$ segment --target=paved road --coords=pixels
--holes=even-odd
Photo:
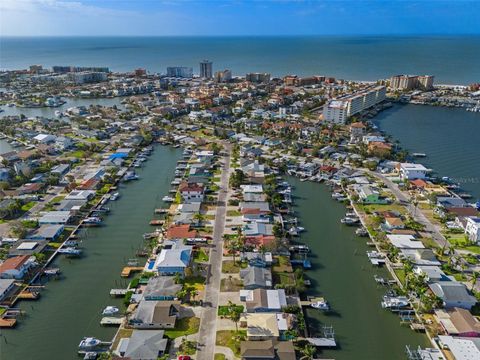
[[[385,184],[400,201],[404,202],[407,209],[414,220],[422,224],[427,232],[431,233],[433,240],[441,247],[449,247],[449,243],[441,233],[439,227],[434,225],[422,212],[420,208],[416,207],[410,203],[410,197],[401,191],[396,184],[395,184],[389,179],[383,175],[376,172],[371,172],[369,173],[381,179]]]
[[[225,224],[226,210],[226,203],[230,166],[230,155],[231,147],[227,145],[228,155],[223,158],[224,163],[222,171],[221,182],[219,193],[218,204],[216,212],[213,236],[214,247],[212,249],[210,255],[210,272],[205,289],[204,308],[201,320],[198,339],[200,345],[196,358],[198,360],[213,360],[215,347],[216,333],[216,321],[218,301],[220,289],[223,241],[223,236]]]

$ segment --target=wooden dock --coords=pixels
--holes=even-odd
[[[113,317],[103,317],[100,322],[100,325],[105,326],[119,326],[122,324],[123,320],[123,318]]]
[[[40,297],[40,293],[26,290],[24,290],[19,294],[17,298],[19,299],[26,300],[36,300]]]
[[[307,299],[309,300],[300,301],[300,305],[310,307],[311,305],[320,301],[326,301],[324,297],[311,297]]]
[[[128,289],[111,289],[110,292],[110,296],[117,297],[122,297],[126,295],[128,291]]]
[[[17,320],[16,319],[12,319],[0,318],[0,328],[11,328],[15,326],[17,322]]]
[[[144,267],[136,266],[126,266],[128,267],[124,267],[121,273],[121,277],[128,278],[131,274],[135,272],[139,272],[143,271]]]

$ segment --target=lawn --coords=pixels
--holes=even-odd
[[[84,158],[85,154],[86,153],[82,150],[79,150],[71,152],[67,155],[80,159]]]
[[[278,272],[291,272],[293,271],[292,267],[290,263],[289,257],[285,256],[280,256],[276,257],[277,262],[273,267],[273,271]]]
[[[196,288],[196,290],[201,291],[203,291],[205,282],[205,278],[201,276],[189,276],[184,279],[184,284],[187,284],[192,286]]]
[[[224,316],[224,317],[229,315],[230,313],[229,306],[219,306],[218,309],[218,315],[220,316]],[[242,312],[243,312],[244,308],[244,306],[242,305],[236,305],[234,306]]]
[[[216,353],[214,356],[214,360],[224,360],[226,359],[225,355],[220,353]]]
[[[295,279],[294,274],[290,273],[273,272],[272,276],[275,284],[290,285],[295,285]]]
[[[175,328],[171,329],[165,330],[165,335],[171,339],[177,338],[183,336],[194,334],[198,332],[200,323],[200,319],[197,317],[188,317],[182,318],[177,320]]]
[[[240,269],[248,267],[246,263],[241,263],[238,261],[234,262],[233,260],[224,260],[222,263],[222,272],[231,274],[234,273],[239,273]]]
[[[208,254],[202,249],[200,249],[195,252],[194,261],[196,262],[200,262],[200,263],[204,262],[208,262],[209,258]]]
[[[381,212],[386,211],[397,212],[401,214],[406,214],[407,212],[406,208],[402,205],[398,204],[387,204],[383,205],[379,204],[370,204],[364,205],[360,204],[356,204],[356,205],[359,209],[360,210],[368,214],[370,213],[370,214],[374,212]]]
[[[403,285],[405,285],[405,276],[406,278],[405,270],[402,268],[395,268],[394,271],[396,275],[402,284]]]
[[[243,283],[240,279],[232,278],[226,278],[221,280],[221,289],[219,289],[223,292],[230,292],[239,291],[243,289]]]
[[[246,339],[246,331],[244,330],[235,331],[231,330],[223,330],[217,331],[216,340],[216,345],[221,346],[227,347],[231,349],[237,357],[240,355],[240,345],[242,341]]]
[[[121,330],[120,328],[113,342],[112,347],[114,349],[116,349],[120,340],[123,338],[130,338],[132,334],[133,330],[134,329],[128,329],[122,328]]]
[[[241,212],[237,210],[228,210],[227,212],[227,216],[232,216],[230,217],[237,216],[241,216]]]
[[[34,205],[35,207],[35,203],[36,202],[32,201],[30,202],[29,202],[25,204],[21,207],[21,210],[25,212],[30,210]]]

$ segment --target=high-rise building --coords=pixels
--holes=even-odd
[[[229,82],[232,78],[232,74],[231,70],[227,69],[224,69],[226,70],[216,72],[215,75],[215,81],[218,82]]]
[[[268,73],[247,73],[246,76],[246,81],[248,81],[254,83],[269,83],[270,81],[271,75]]]
[[[397,75],[391,77],[390,82],[390,88],[396,90],[411,90],[415,89],[430,90],[433,88],[434,77],[429,75],[420,76],[416,75]]]
[[[342,97],[331,101],[326,104],[323,110],[323,116],[325,121],[344,124],[347,118],[354,115],[379,103],[385,99],[386,94],[386,90],[385,86],[373,86],[353,94]]]
[[[169,77],[188,78],[192,78],[193,76],[193,69],[190,67],[167,67],[167,76]]]
[[[202,78],[211,79],[213,76],[213,69],[212,62],[208,60],[202,60],[204,61],[200,62],[200,77]]]

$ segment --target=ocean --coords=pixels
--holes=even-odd
[[[243,75],[247,72],[269,72],[276,77],[288,74],[307,75],[323,75],[346,79],[374,81],[380,78],[387,78],[395,74],[430,74],[436,76],[436,83],[467,84],[480,81],[480,67],[477,62],[480,57],[480,36],[318,36],[290,37],[281,36],[277,37],[0,37],[0,69],[21,69],[33,64],[41,64],[46,67],[54,65],[107,66],[114,71],[130,71],[141,66],[149,71],[165,73],[167,66],[192,66],[195,74],[199,72],[199,62],[203,59],[213,60],[214,70],[231,69],[234,75]]]

